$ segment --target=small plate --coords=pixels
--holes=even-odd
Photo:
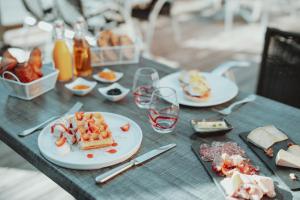
[[[195,132],[201,134],[199,135],[207,136],[211,136],[220,134],[224,134],[228,132],[233,129],[232,125],[227,122],[224,118],[219,118],[217,119],[207,119],[195,120],[191,120],[191,124]],[[227,127],[225,128],[202,128],[197,126],[197,123],[200,122],[218,122],[220,121],[225,123]]]
[[[66,84],[65,83],[65,87],[69,90],[74,94],[76,95],[83,96],[87,94],[93,90],[93,89],[97,84],[97,82],[93,81],[89,81],[82,78],[77,78],[76,80],[70,83]],[[86,89],[79,89],[81,90],[75,89],[72,88],[75,86],[78,85],[86,85],[90,87]]]
[[[106,98],[111,101],[118,101],[122,99],[129,93],[130,89],[126,88],[119,84],[117,83],[115,83],[107,87],[99,88],[98,89],[99,92]],[[119,95],[108,95],[107,92],[108,90],[112,89],[116,88],[117,88],[121,90],[121,94]]]
[[[124,74],[122,72],[118,72],[114,71],[114,72],[116,75],[116,79],[112,80],[102,79],[104,78],[99,77],[98,73],[93,75],[93,78],[98,81],[105,83],[113,83],[121,79],[122,78]],[[106,69],[103,69],[103,71],[113,71],[108,69],[109,68],[104,68]]]

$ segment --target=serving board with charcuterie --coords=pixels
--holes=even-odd
[[[222,138],[199,139],[192,144],[192,149],[199,160],[218,188],[221,190],[225,197],[249,199],[284,199],[281,189],[275,185],[272,179],[266,176],[260,175],[259,169],[249,158],[246,154],[244,149],[240,147],[237,143],[229,139]]]
[[[284,182],[285,182],[290,189],[294,191],[300,190],[300,146],[293,141],[281,130],[276,128],[275,126],[270,125],[268,126],[260,127],[255,129],[250,132],[241,133],[239,134],[242,139],[249,147],[263,162],[266,166]],[[255,138],[257,134],[257,140]]]

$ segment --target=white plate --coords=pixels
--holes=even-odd
[[[140,147],[142,140],[142,131],[138,124],[126,117],[113,113],[101,112],[111,131],[114,139],[114,141],[119,144],[115,147],[109,147],[91,150],[82,150],[76,145],[71,146],[72,151],[64,155],[59,152],[58,148],[55,144],[55,138],[51,135],[50,130],[51,125],[56,122],[51,123],[40,132],[38,139],[38,146],[42,155],[48,160],[53,163],[63,167],[74,169],[86,170],[97,169],[117,164],[126,160],[132,156],[137,152]],[[126,123],[130,123],[130,128],[128,132],[124,132],[119,128]],[[105,152],[110,149],[116,149],[117,153],[112,154]],[[87,158],[87,154],[93,153],[94,158]]]
[[[201,74],[205,77],[209,84],[211,88],[211,94],[209,98],[208,99],[201,102],[195,102],[190,100],[186,98],[184,93],[180,85],[178,78],[181,72],[177,72],[172,74],[171,74],[164,77],[160,80],[159,85],[161,87],[171,87],[176,90],[177,95],[179,104],[188,106],[197,107],[205,107],[212,106],[224,103],[231,100],[232,99],[238,94],[238,88],[236,84],[228,79],[227,78],[210,73],[201,72]]]
[[[65,83],[65,87],[69,90],[74,94],[76,95],[83,96],[87,94],[93,90],[93,89],[97,84],[97,82],[93,81],[89,81],[82,78],[77,78],[76,80],[70,83],[66,84]],[[78,85],[86,85],[90,87],[88,89],[78,90],[72,88],[75,86]]]
[[[129,93],[130,89],[124,87],[118,83],[115,83],[107,87],[98,88],[98,90],[103,96],[109,100],[114,102],[117,101],[121,100],[122,99]],[[107,91],[114,88],[117,88],[121,90],[121,94],[119,95],[109,95],[108,96]]]
[[[104,79],[98,76],[98,73],[93,75],[93,78],[98,81],[105,83],[113,83],[119,80],[123,77],[124,74],[122,72],[118,72],[114,71],[116,75],[116,79],[112,80],[110,80]],[[108,71],[110,70],[106,68],[104,69],[102,70],[104,71]]]

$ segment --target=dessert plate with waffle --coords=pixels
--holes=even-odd
[[[53,163],[66,168],[86,170],[97,169],[117,164],[126,160],[134,155],[140,147],[142,140],[142,130],[134,121],[124,116],[112,113],[104,112],[78,112],[73,115],[69,115],[59,119],[50,124],[42,130],[38,138],[38,144],[41,154],[48,160]]]
[[[238,93],[238,88],[236,84],[230,80],[222,76],[212,73],[201,72],[196,70],[191,70],[189,71],[182,71],[171,74],[164,77],[160,80],[160,87],[171,87],[176,90],[178,96],[178,100],[179,104],[188,106],[197,107],[206,107],[218,105],[226,102],[234,98]]]

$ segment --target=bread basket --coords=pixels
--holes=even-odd
[[[95,47],[91,47],[91,60],[92,66],[104,66],[120,64],[126,64],[137,63],[139,62],[140,52],[141,41],[138,39],[133,40],[133,44],[120,46]]]
[[[12,73],[8,71],[6,71],[2,74],[2,78],[0,75],[0,80],[1,84],[3,84],[9,95],[12,96],[22,99],[26,100],[30,100],[45,93],[54,88],[57,80],[58,74],[58,70],[54,69],[53,65],[49,63],[50,64],[44,64],[42,68],[43,76],[43,77],[28,83],[24,83],[20,82],[18,78]],[[15,80],[8,79],[4,78],[5,74],[9,74],[14,77]]]

